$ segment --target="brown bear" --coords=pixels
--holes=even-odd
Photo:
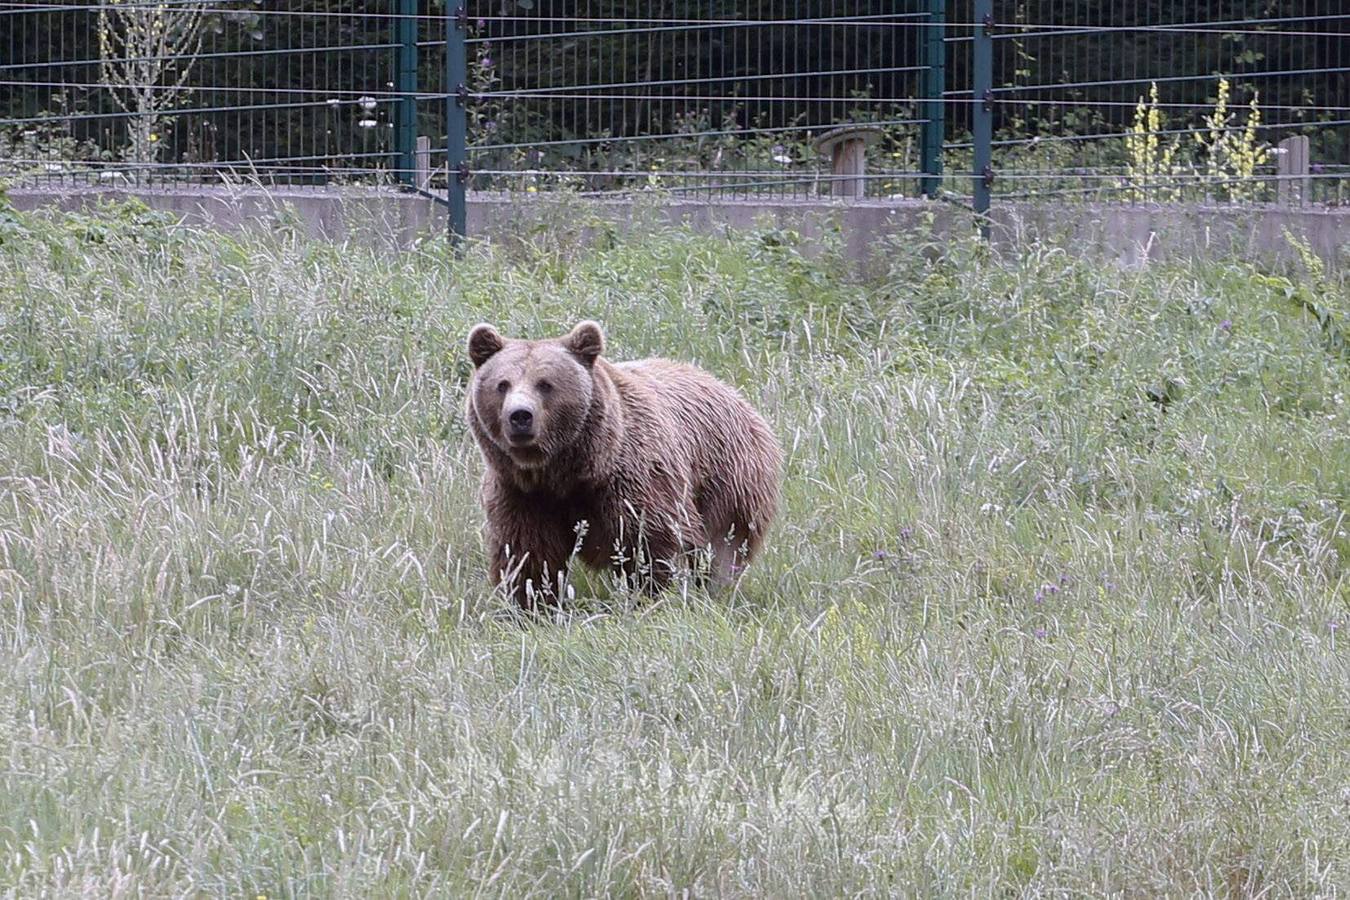
[[[603,358],[604,338],[600,325],[584,320],[563,338],[533,341],[505,339],[489,324],[476,325],[468,337],[468,351],[475,370],[468,389],[467,418],[486,463],[481,495],[486,512],[490,578],[527,609],[557,600],[567,564],[574,555],[593,568],[614,567],[653,592],[665,586],[679,567],[707,552],[708,569],[699,572],[724,586],[759,549],[776,508],[782,451],[767,423],[734,389],[696,367],[658,358],[616,363]]]

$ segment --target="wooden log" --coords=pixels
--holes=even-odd
[[[1277,199],[1281,205],[1303,205],[1310,196],[1311,181],[1309,177],[1310,164],[1309,157],[1309,139],[1305,136],[1294,136],[1281,141],[1278,146],[1277,161]]]
[[[819,136],[814,143],[818,152],[831,158],[831,174],[828,180],[828,192],[833,196],[850,199],[862,199],[866,192],[866,147],[879,139],[881,130],[875,126],[849,125],[831,130]]]
[[[431,177],[430,150],[430,138],[426,136],[417,136],[415,150],[415,175],[414,182],[415,186],[423,190],[428,190]]]

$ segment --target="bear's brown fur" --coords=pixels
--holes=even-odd
[[[782,452],[768,425],[734,389],[696,367],[658,358],[613,364],[603,357],[604,336],[597,323],[585,321],[563,338],[534,341],[504,339],[491,325],[477,325],[469,335],[468,350],[475,369],[468,391],[467,418],[485,459],[482,498],[487,515],[490,576],[526,608],[554,599],[573,553],[592,568],[617,567],[655,591],[667,583],[679,564],[704,548],[710,550],[710,575],[724,584],[755,554],[775,513]]]

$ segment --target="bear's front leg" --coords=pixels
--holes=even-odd
[[[519,542],[502,541],[496,544],[491,555],[490,579],[494,585],[503,587],[506,594],[523,610],[533,612],[541,606],[557,605],[560,577],[565,574],[566,560],[548,556],[536,548],[530,548]]]
[[[574,535],[561,518],[551,515],[537,503],[530,503],[528,497],[518,497],[506,492],[490,492],[487,498],[488,528],[489,578],[494,585],[500,586],[523,610],[534,611],[541,605],[557,605],[560,579],[565,573],[573,549]]]

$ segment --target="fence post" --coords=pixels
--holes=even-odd
[[[1277,158],[1277,194],[1278,202],[1283,205],[1303,205],[1310,195],[1309,160],[1309,139],[1305,136],[1294,136],[1280,142],[1278,146],[1279,154]]]
[[[449,208],[448,230],[451,243],[457,244],[466,236],[466,190],[469,174],[467,160],[467,106],[468,102],[467,69],[467,11],[464,0],[460,0],[455,7],[447,6],[447,19],[446,23],[447,49],[447,197]]]
[[[990,193],[994,175],[992,165],[993,56],[990,32],[993,26],[993,0],[974,0],[972,129],[973,133],[973,210],[984,219],[980,229],[987,237],[988,229],[987,216],[990,206]]]
[[[414,185],[415,150],[417,110],[418,51],[417,46],[418,24],[418,0],[399,0],[396,30],[398,46],[397,87],[398,97],[395,107],[395,144],[398,181],[406,185]]]
[[[420,134],[416,139],[415,150],[415,172],[414,187],[424,191],[429,189],[431,173],[431,141],[429,137]]]
[[[921,193],[934,200],[940,193],[943,170],[943,146],[945,134],[945,104],[943,95],[945,86],[945,0],[927,0],[927,21],[923,29],[922,44],[922,64],[926,67],[923,75],[924,121],[921,127],[921,171],[926,175],[921,180]]]

